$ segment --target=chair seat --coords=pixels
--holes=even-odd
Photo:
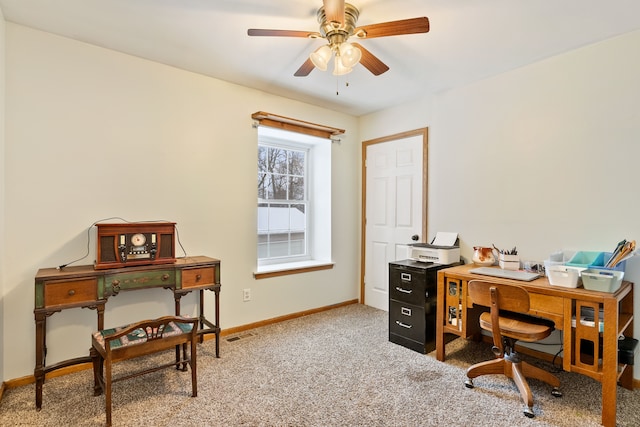
[[[133,345],[141,344],[147,342],[148,338],[147,332],[141,328],[138,328],[123,336],[110,342],[111,349]],[[193,326],[194,325],[183,323],[169,322],[162,333],[163,337],[175,336],[180,334],[190,332]],[[129,328],[130,325],[123,326],[97,331],[93,333],[97,345],[103,350],[105,349],[105,338],[115,334],[125,329]]]
[[[530,342],[538,341],[549,336],[554,329],[553,322],[531,316],[522,315],[515,313],[507,313],[501,312],[499,316],[499,325],[502,335],[521,341]],[[482,329],[492,332],[491,312],[483,312],[480,317],[480,325]]]
[[[141,321],[129,325],[99,331],[92,333],[92,346],[90,352],[93,366],[94,382],[94,396],[105,393],[106,426],[112,426],[112,386],[114,382],[132,378],[161,369],[173,367],[186,372],[188,365],[191,369],[192,396],[197,397],[197,337],[199,317],[189,318],[176,315]],[[118,361],[131,359],[166,350],[175,347],[175,359],[170,362],[150,367],[146,366],[134,368],[134,372],[121,374],[117,377],[113,377],[113,364]]]

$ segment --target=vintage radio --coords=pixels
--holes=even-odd
[[[137,223],[108,223],[96,224],[97,230],[97,246],[96,259],[94,269],[104,269],[143,265],[175,263],[175,222],[139,222]]]

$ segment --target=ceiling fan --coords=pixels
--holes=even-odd
[[[354,6],[342,0],[323,0],[323,6],[317,12],[317,18],[320,25],[319,32],[309,31],[262,29],[248,29],[248,36],[272,36],[310,38],[323,38],[327,40],[327,44],[315,50],[294,74],[299,77],[308,75],[315,68],[326,70],[332,57],[335,55],[333,75],[340,75],[346,74],[352,71],[352,67],[360,63],[376,76],[388,71],[389,67],[374,55],[358,43],[351,43],[347,41],[351,36],[361,40],[373,38],[429,32],[429,21],[427,17],[421,17],[361,26],[356,26],[360,11]]]

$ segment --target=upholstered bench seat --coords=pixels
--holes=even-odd
[[[177,323],[170,321],[165,325],[161,325],[162,330],[154,330],[149,327],[147,329],[137,328],[119,338],[110,341],[111,349],[131,345],[141,344],[148,341],[148,335],[152,336],[160,332],[163,337],[167,337],[191,332],[193,325],[188,323]],[[93,333],[93,337],[98,345],[104,348],[105,344],[105,337],[109,337],[121,331],[130,327],[132,325],[127,325],[119,327],[101,330]]]
[[[196,351],[198,318],[189,318],[177,316],[166,316],[157,319],[147,320],[124,326],[97,331],[92,334],[92,344],[91,353],[94,375],[94,395],[105,393],[106,419],[108,427],[112,424],[111,410],[112,402],[111,383],[174,366],[178,369],[187,370],[187,365],[191,367],[192,390],[192,396],[197,397],[197,356]],[[112,378],[112,364],[117,361],[131,359],[165,350],[175,348],[175,360],[161,365]],[[187,344],[190,344],[190,351],[187,353]]]

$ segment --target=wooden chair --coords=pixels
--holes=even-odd
[[[525,405],[524,414],[530,418],[534,417],[533,406],[533,397],[526,378],[534,378],[549,384],[553,387],[551,394],[557,398],[563,394],[558,390],[560,383],[557,377],[549,372],[529,364],[521,360],[515,350],[515,342],[519,340],[527,342],[539,341],[549,336],[554,329],[552,322],[547,320],[524,314],[529,311],[530,303],[528,292],[523,288],[511,285],[503,285],[476,280],[468,282],[468,293],[474,304],[489,307],[491,311],[482,313],[480,317],[480,324],[481,328],[493,334],[493,349],[496,359],[475,364],[468,368],[465,385],[469,388],[473,388],[473,378],[488,374],[503,374],[513,379],[519,391]]]
[[[197,326],[198,318],[188,318],[177,316],[166,316],[152,320],[145,320],[126,326],[98,331],[92,334],[92,346],[91,353],[94,375],[94,393],[95,397],[105,392],[106,420],[106,425],[111,427],[112,419],[111,415],[112,403],[112,383],[173,366],[186,372],[188,364],[191,368],[192,397],[197,397],[197,354],[196,350],[197,338]],[[112,367],[114,362],[138,357],[169,349],[176,348],[175,361],[121,376],[117,378],[112,378]],[[187,351],[187,344],[190,344],[190,357]],[[182,358],[180,354],[180,345],[182,349]]]

